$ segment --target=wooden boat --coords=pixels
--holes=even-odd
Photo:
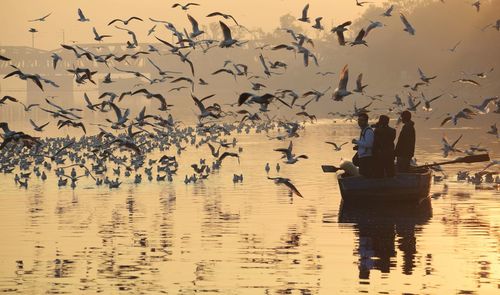
[[[366,178],[362,176],[348,177],[342,177],[342,175],[338,175],[338,182],[342,198],[344,202],[353,203],[362,203],[375,202],[379,203],[388,202],[396,202],[400,203],[409,202],[418,202],[429,197],[432,175],[432,170],[426,168],[413,171],[410,173],[400,173],[391,178]]]

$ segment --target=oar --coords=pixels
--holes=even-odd
[[[459,157],[453,160],[443,162],[428,164],[420,166],[415,167],[417,168],[425,168],[440,165],[452,164],[457,163],[472,163],[490,161],[490,159],[489,154],[480,154],[476,155],[473,155],[461,157]]]
[[[341,168],[330,165],[322,165],[321,167],[324,173],[334,173],[340,170],[342,170]]]

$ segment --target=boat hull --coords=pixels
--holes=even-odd
[[[343,178],[339,175],[338,181],[343,201],[348,203],[387,202],[418,202],[424,199],[428,198],[432,179],[432,170],[424,170],[411,173],[400,173],[391,178],[367,178],[360,176]]]

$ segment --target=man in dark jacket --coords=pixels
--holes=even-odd
[[[394,142],[396,135],[396,129],[389,127],[389,116],[381,115],[378,122],[375,126],[373,149],[373,154],[375,163],[374,168],[374,176],[382,178],[385,177],[392,177],[395,175],[394,158]]]
[[[408,110],[401,113],[401,118],[404,125],[399,135],[397,144],[395,150],[395,154],[397,158],[397,166],[399,172],[408,172],[410,168],[410,162],[414,154],[416,137],[415,132],[414,123],[411,119],[411,114]]]

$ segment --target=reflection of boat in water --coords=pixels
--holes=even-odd
[[[417,202],[428,197],[430,190],[432,175],[432,170],[428,169],[420,169],[410,173],[399,173],[395,176],[391,178],[366,178],[362,176],[346,177],[338,176],[338,181],[343,201],[351,203],[382,202]]]
[[[370,271],[374,269],[379,270],[383,273],[388,273],[397,266],[397,261],[396,256],[398,249],[402,254],[402,273],[407,275],[412,274],[415,264],[415,259],[417,252],[417,238],[418,234],[422,229],[422,225],[426,224],[432,216],[432,209],[429,197],[423,201],[416,204],[387,204],[375,206],[353,206],[342,201],[339,213],[339,223],[347,223],[352,224],[359,238],[355,252],[359,257],[358,265],[360,279],[369,279]]]

